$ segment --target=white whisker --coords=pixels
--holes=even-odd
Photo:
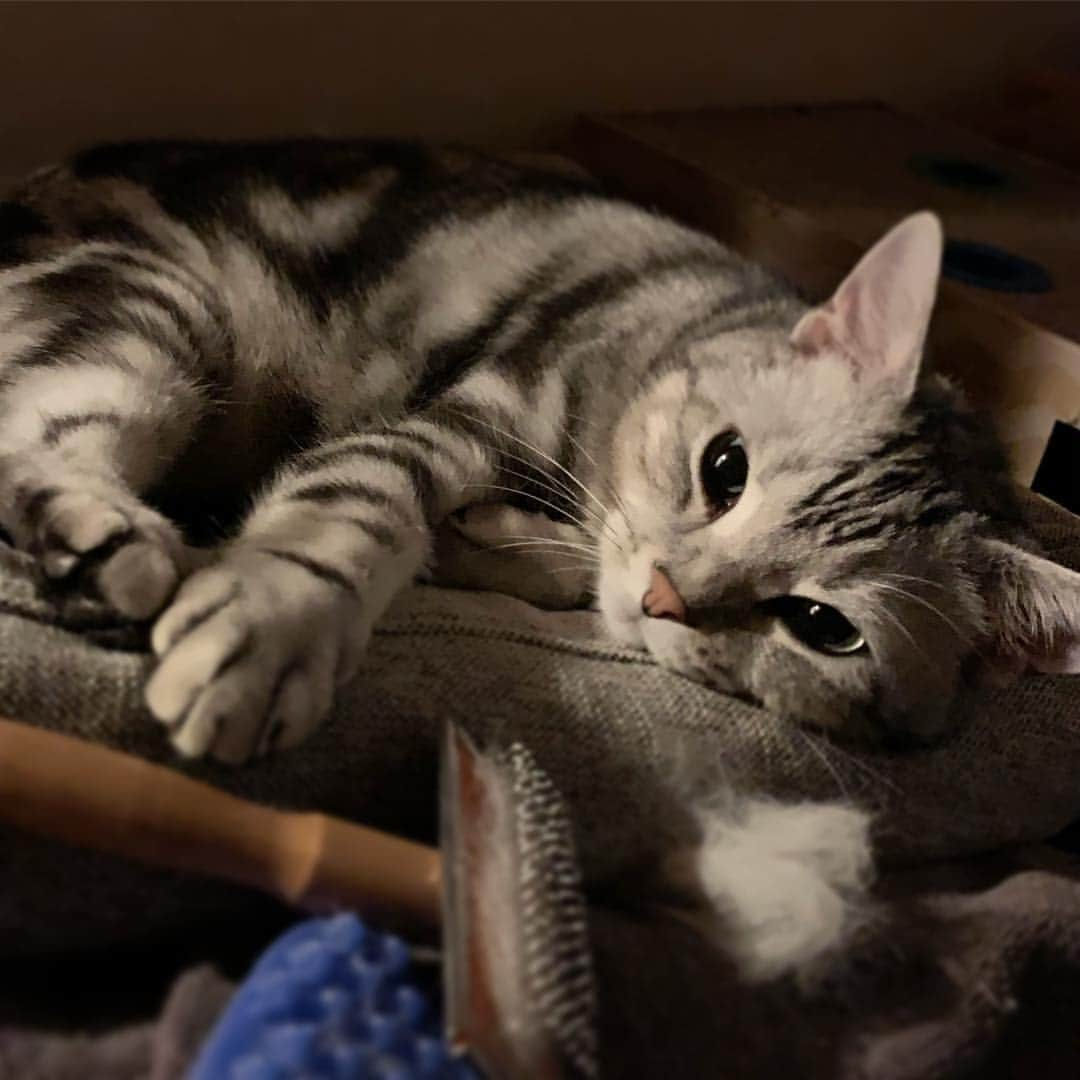
[[[582,505],[573,491],[564,485],[562,491],[542,483],[538,483],[535,477],[509,469],[503,468],[503,472],[532,483],[556,497],[565,496],[573,500],[573,505],[577,508],[588,514],[610,533],[613,543],[617,543],[617,537],[607,522],[588,506]],[[509,454],[507,455],[528,465],[532,464],[523,459]]]
[[[874,616],[888,620],[905,638],[915,652],[921,655],[928,665],[934,664],[931,657],[917,641],[898,616],[889,611],[884,605],[874,605],[873,612]]]
[[[585,546],[562,541],[544,540],[521,540],[509,543],[495,545],[484,549],[490,551],[500,551],[515,550],[534,551],[544,549],[549,549],[557,551],[573,551],[581,553],[582,557],[587,557],[598,565],[600,560],[591,549]]]
[[[536,496],[529,496],[532,500],[551,509],[560,517],[564,516],[569,518],[575,525],[588,535],[589,531],[587,523],[566,513],[565,508]],[[480,483],[471,483],[466,485],[467,488],[476,488],[501,491],[519,496],[523,493],[519,489],[503,485]]]
[[[965,641],[969,640],[970,635],[962,630],[956,623],[943,612],[936,605],[912,592],[895,585],[891,585],[877,580],[876,587],[905,597],[921,605],[946,623],[960,639]]]
[[[901,793],[900,787],[879,771],[873,768],[856,754],[846,751],[831,741],[821,738],[818,742],[819,748],[841,759],[876,782],[890,789],[897,794]]]
[[[574,572],[579,573],[587,570],[590,571],[596,568],[585,564],[579,565],[568,565],[560,567],[552,568],[548,571],[553,574],[568,573]]]
[[[945,592],[952,592],[951,588],[948,586],[925,577],[897,572],[887,572],[883,571],[878,573],[880,577],[891,578],[899,580],[904,580],[925,585],[939,590]]]
[[[552,464],[564,474],[586,494],[599,508],[605,516],[609,513],[608,509],[589,487],[582,482],[576,475],[546,452],[525,440],[485,420],[473,416],[469,418],[489,428],[496,433],[513,440]],[[461,414],[467,416],[470,414]]]
[[[828,759],[826,755],[809,733],[797,727],[793,730],[799,733],[805,743],[826,768],[835,781],[840,792],[846,801],[850,799],[850,793],[841,775]]]
[[[629,532],[633,535],[633,530],[627,507],[610,479],[603,477],[603,471],[597,461],[573,435],[567,429],[564,433],[571,443],[594,467],[602,478],[607,490],[615,501],[619,512]],[[574,414],[567,413],[567,418],[584,422],[584,418]]]

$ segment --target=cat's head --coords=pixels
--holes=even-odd
[[[612,477],[620,507],[608,520],[619,541],[602,540],[598,599],[610,630],[621,639],[646,646],[665,664],[727,692],[748,696],[793,719],[854,735],[932,737],[945,728],[959,686],[990,671],[1080,670],[1080,576],[1032,554],[1024,538],[996,442],[943,378],[918,374],[939,276],[943,234],[935,216],[924,212],[901,222],[863,258],[826,304],[806,312],[793,309],[787,325],[730,332],[692,346],[687,357],[641,394],[616,429]]]

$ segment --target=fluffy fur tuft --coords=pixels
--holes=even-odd
[[[854,938],[873,921],[873,908],[869,892],[874,877],[869,815],[854,807],[837,803],[779,803],[758,798],[732,797],[723,804],[699,808],[700,844],[673,857],[667,875],[685,895],[696,896],[699,904],[690,918],[703,933],[727,950],[747,982],[762,982],[791,975],[806,990],[836,969]]]

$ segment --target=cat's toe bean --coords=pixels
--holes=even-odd
[[[126,617],[137,620],[149,618],[161,609],[172,594],[179,580],[179,570],[167,552],[157,545],[149,542],[136,542],[124,546],[108,560],[98,573],[98,584],[102,595],[113,610]]]
[[[41,487],[36,494],[22,499],[23,522],[18,529],[23,547],[37,555],[46,576],[67,591],[84,592],[104,602],[113,612],[127,619],[143,620],[163,609],[181,579],[185,548],[176,529],[164,518],[129,495],[93,478],[81,481],[88,490],[71,487]]]

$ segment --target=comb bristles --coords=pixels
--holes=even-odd
[[[483,757],[458,733],[450,733],[444,778],[444,854],[450,861],[445,897],[447,1012],[452,1032],[487,1071],[511,1080],[549,1080],[569,1074],[596,1075],[595,998],[585,904],[572,836],[562,799],[525,747],[515,744],[501,754]]]
[[[571,830],[561,795],[524,746],[515,742],[506,753],[515,819],[519,893],[518,900],[523,956],[523,973],[528,1002],[565,1059],[584,1076],[596,1075],[595,1009],[596,1005],[587,922],[587,909]]]

